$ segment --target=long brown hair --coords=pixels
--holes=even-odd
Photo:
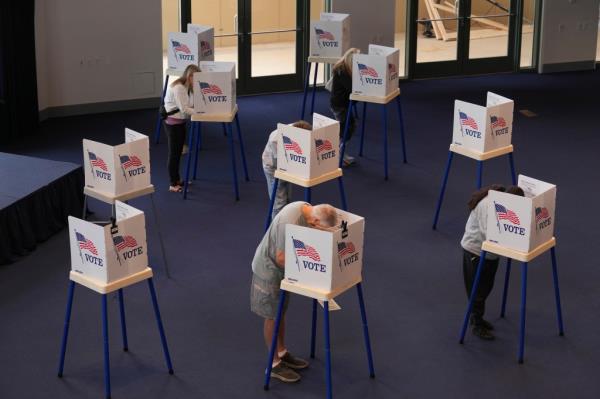
[[[352,56],[361,52],[358,48],[349,48],[344,54],[332,67],[332,72],[336,72],[342,68],[347,74],[352,75]]]
[[[477,191],[473,193],[467,205],[469,210],[475,209],[479,202],[485,198],[490,190],[505,192],[506,188],[502,185],[498,184],[495,184],[482,188]]]
[[[201,71],[199,67],[198,66],[194,64],[189,64],[185,69],[182,75],[182,76],[177,79],[172,83],[171,82],[171,87],[173,87],[179,84],[181,84],[186,88],[188,92],[192,91],[193,86],[190,82],[190,78],[194,73],[199,72]]]

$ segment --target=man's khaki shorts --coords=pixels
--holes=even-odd
[[[275,319],[277,315],[277,311],[279,302],[280,288],[281,278],[276,278],[269,280],[265,280],[253,273],[250,298],[251,302],[251,311],[266,319]],[[289,295],[286,295],[283,311],[285,313],[289,303]]]

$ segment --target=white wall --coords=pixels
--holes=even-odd
[[[545,0],[543,4],[541,30],[540,53],[540,72],[570,69],[568,65],[564,67],[553,67],[552,65],[573,63],[572,69],[593,68],[596,55],[596,45],[597,41],[599,0]]]
[[[161,0],[104,0],[100,1],[82,0],[36,0],[36,48],[39,103],[40,109],[74,105],[160,97],[162,84],[161,15]]]
[[[379,44],[392,47],[394,46],[395,16],[395,1],[391,0],[333,0],[332,7],[332,12],[346,13],[351,15],[351,46],[359,48],[365,53],[368,49],[368,44]]]

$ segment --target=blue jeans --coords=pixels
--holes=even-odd
[[[274,203],[272,214],[273,219],[281,209],[290,202],[292,190],[292,185],[288,182],[283,180],[279,180]],[[265,169],[264,168],[264,172],[266,179],[268,187],[269,199],[272,195],[273,184],[275,179],[273,171]]]

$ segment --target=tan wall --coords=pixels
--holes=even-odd
[[[180,30],[179,21],[179,0],[161,0],[162,14],[162,37],[163,49],[165,49],[167,45],[167,36],[169,32],[177,32]]]
[[[407,11],[406,0],[395,0],[395,33],[406,32],[406,17]]]

